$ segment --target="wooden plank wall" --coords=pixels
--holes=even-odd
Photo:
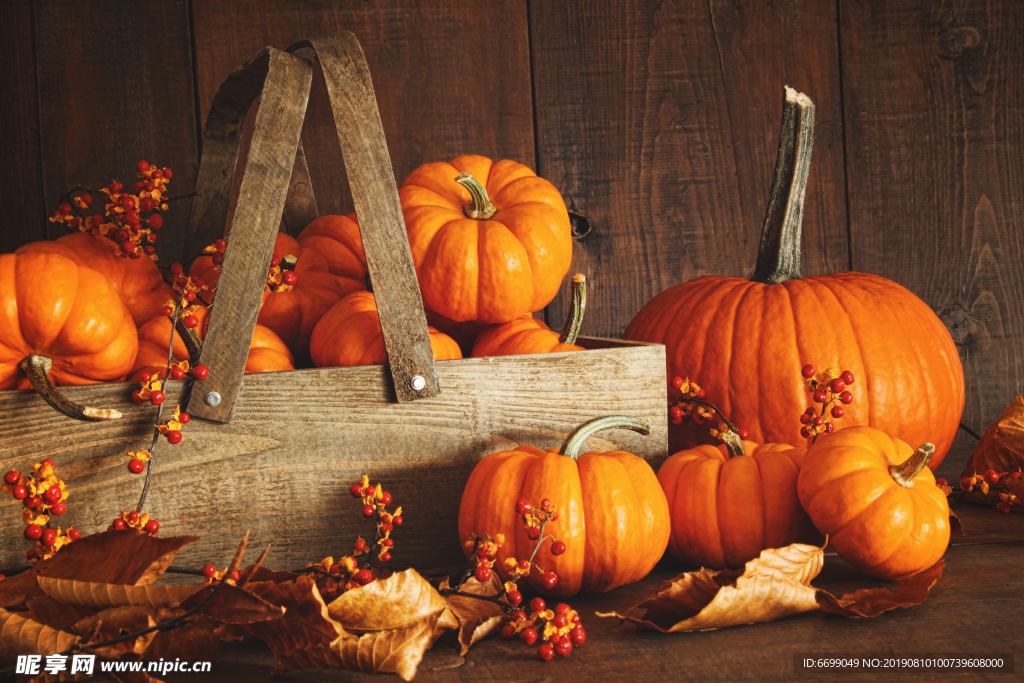
[[[783,83],[808,92],[818,105],[817,135],[805,217],[804,272],[813,275],[852,268],[891,277],[924,299],[947,323],[961,351],[969,385],[964,422],[980,431],[1024,388],[1024,182],[1023,7],[1013,0],[621,0],[508,0],[423,3],[406,0],[188,0],[90,0],[83,2],[0,3],[0,77],[6,100],[0,112],[0,193],[7,211],[0,246],[4,251],[49,234],[45,216],[67,186],[130,177],[133,162],[143,156],[176,169],[173,193],[191,190],[197,153],[196,133],[220,79],[262,45],[283,47],[300,38],[338,30],[354,30],[367,52],[398,182],[420,163],[470,152],[517,159],[535,167],[562,190],[570,207],[587,217],[590,231],[577,237],[575,264],[593,283],[585,333],[616,336],[650,296],[683,280],[710,273],[743,275],[751,272],[776,146]],[[316,80],[303,139],[321,212],[348,212],[351,207],[322,82]],[[166,229],[165,259],[178,255],[174,241],[188,211],[183,201]],[[567,289],[548,309],[549,320],[561,320],[568,303]]]

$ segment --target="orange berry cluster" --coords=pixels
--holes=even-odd
[[[223,570],[217,570],[214,564],[206,564],[202,569],[205,584],[211,584],[215,585],[224,580],[227,573],[227,567]],[[236,585],[241,578],[239,570],[235,570],[227,580],[228,585]]]
[[[496,534],[493,538],[489,535],[478,536],[471,533],[464,544],[474,563],[473,575],[480,583],[485,583],[493,577],[494,563],[498,551],[504,546],[505,538],[503,534]]]
[[[1007,490],[1006,485],[1011,482],[1015,482],[1020,479],[1022,475],[1021,471],[1002,473],[990,469],[981,474],[977,474],[961,479],[961,489],[965,492],[979,491],[986,495],[991,492],[997,493],[999,500],[995,507],[1001,514],[1009,514],[1014,507],[1024,510],[1024,504],[1019,496]]]
[[[294,288],[298,281],[298,276],[295,270],[297,263],[297,257],[289,254],[282,258],[276,255],[272,256],[265,285],[265,291],[272,292],[285,292]],[[210,254],[213,265],[219,270],[224,260],[224,254],[226,250],[226,239],[219,239],[204,249],[204,253]]]
[[[570,655],[575,647],[581,647],[586,641],[586,632],[581,624],[579,614],[566,603],[558,603],[553,610],[547,608],[546,602],[541,597],[534,597],[529,604],[530,614],[523,610],[516,610],[510,615],[511,621],[502,628],[502,636],[507,639],[513,639],[517,634],[526,645],[533,645],[540,641],[537,651],[538,658],[544,661],[549,661],[557,654],[564,657]]]
[[[108,527],[107,531],[118,530],[122,530],[130,528],[145,531],[154,536],[160,529],[160,523],[154,519],[150,519],[149,513],[140,514],[134,511],[122,511],[118,517]]]
[[[71,231],[77,230],[109,238],[119,246],[119,255],[125,258],[139,258],[144,255],[157,261],[155,245],[157,239],[154,232],[163,226],[163,217],[158,211],[167,210],[166,187],[173,174],[170,169],[153,166],[143,160],[136,165],[138,181],[134,185],[131,192],[125,192],[123,184],[116,180],[99,191],[106,196],[103,214],[95,214],[85,217],[74,215],[75,209],[87,210],[93,202],[92,194],[86,193],[73,198],[74,206],[66,202],[61,203],[49,221],[64,224]],[[143,220],[142,213],[152,212]]]
[[[33,562],[49,559],[65,545],[79,538],[81,533],[76,529],[70,528],[65,532],[60,527],[53,529],[50,522],[51,516],[63,516],[67,509],[65,501],[68,497],[64,482],[55,475],[54,462],[50,459],[45,459],[41,462],[32,465],[32,473],[26,476],[15,470],[8,471],[4,476],[1,492],[11,494],[14,499],[22,501],[25,508],[22,515],[26,527],[24,533],[25,538],[37,544],[27,551],[27,558]]]
[[[167,300],[161,312],[173,320],[176,313],[186,328],[195,329],[199,324],[199,318],[195,315],[196,307],[203,305],[208,305],[203,294],[209,291],[209,287],[199,277],[184,276],[182,264],[176,262],[169,267],[172,275],[172,288],[179,293],[179,301]]]
[[[713,416],[713,410],[697,403],[693,399],[703,400],[706,396],[706,391],[698,385],[687,378],[676,376],[671,383],[673,388],[679,391],[681,395],[674,397],[670,396],[668,403],[669,407],[669,419],[675,425],[692,419],[696,425],[701,425]]]
[[[853,402],[853,394],[846,388],[854,383],[854,375],[848,369],[841,372],[832,367],[818,373],[814,365],[806,364],[801,371],[807,390],[811,394],[814,402],[821,405],[820,413],[813,407],[809,407],[800,417],[800,421],[803,426],[800,431],[801,436],[815,439],[823,433],[832,433],[835,428],[831,418],[840,419],[845,413],[843,406]]]

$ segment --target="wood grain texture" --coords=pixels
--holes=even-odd
[[[645,0],[615,3],[574,0],[560,3],[530,3],[539,172],[561,189],[569,207],[588,217],[592,230],[577,242],[573,266],[593,283],[593,305],[584,328],[587,333],[618,336],[635,313],[654,295],[675,284],[706,274],[749,275],[753,270],[777,147],[784,84],[806,92],[820,107],[822,123],[809,182],[804,273],[812,274],[847,269],[846,242],[836,41],[832,3],[808,0],[779,3],[698,3]],[[567,285],[549,309],[549,320],[560,320],[571,299]]]
[[[276,238],[289,188],[312,78],[312,67],[307,61],[270,48],[259,52],[242,70],[239,76],[263,84],[252,141],[246,160],[237,205],[234,212],[217,291],[216,305],[212,311],[200,358],[210,371],[206,379],[196,381],[187,409],[193,415],[223,422],[230,420],[247,359],[239,350],[248,348],[252,338]],[[225,150],[237,147],[238,136],[233,136],[211,155],[216,169],[229,157]],[[206,399],[215,392],[220,398],[212,405]],[[206,136],[203,148],[214,145],[213,137]],[[190,237],[196,237],[195,223],[190,222]],[[226,186],[226,178],[215,184],[220,190]],[[199,185],[196,190],[205,195],[205,186]],[[215,97],[213,108],[218,108],[220,101]],[[208,210],[202,216],[214,218]],[[225,106],[233,111],[231,104],[225,101]]]
[[[288,0],[195,0],[193,4],[196,30],[197,82],[202,112],[206,112],[217,86],[234,68],[256,50],[267,45],[283,48],[299,40],[338,31],[353,31],[366,52],[396,179],[400,182],[423,162],[445,160],[467,153],[515,159],[533,167],[534,159],[526,6],[521,0],[503,0],[485,3],[463,0],[441,3],[425,3],[408,0],[312,0],[299,3]],[[321,214],[348,214],[353,208],[324,83],[316,75],[303,140]]]
[[[1024,41],[1024,4],[997,1],[888,3],[862,0],[841,5],[853,260],[853,268],[886,276],[907,287],[930,305],[948,327],[960,352],[966,377],[966,402],[963,421],[980,433],[1024,390],[1024,109]]]
[[[62,193],[78,185],[99,189],[116,178],[129,187],[136,179],[135,164],[141,159],[174,170],[169,196],[189,194],[195,186],[197,151],[188,11],[186,3],[157,0],[96,0],[74,3],[34,2],[36,60],[38,65],[39,125],[45,206],[52,212]],[[189,200],[180,200],[166,214],[157,249],[164,264],[178,260],[189,209]],[[46,223],[50,239],[66,234],[63,226]]]
[[[394,552],[397,562],[429,567],[453,563],[460,555],[456,521],[461,494],[473,465],[485,454],[527,443],[547,448],[560,445],[566,434],[586,419],[609,414],[635,415],[651,421],[654,430],[648,438],[625,430],[606,431],[588,443],[593,449],[619,447],[650,459],[655,467],[667,454],[667,429],[664,402],[664,347],[585,339],[586,344],[607,347],[583,352],[446,361],[436,364],[443,394],[404,405],[394,404],[385,365],[246,375],[229,425],[193,418],[180,445],[159,447],[147,506],[166,534],[197,533],[205,537],[175,560],[198,565],[234,551],[241,530],[250,529],[252,547],[273,542],[277,566],[293,567],[343,552],[350,540],[366,530],[366,522],[347,489],[365,473],[384,482],[407,519]],[[70,399],[125,411],[120,421],[84,424],[59,415],[32,392],[0,392],[0,468],[25,468],[45,457],[53,457],[71,492],[66,520],[86,533],[105,528],[119,510],[135,507],[143,479],[127,472],[125,451],[149,444],[155,407],[132,404],[129,384],[66,388]],[[21,562],[25,543],[18,533],[0,535],[0,567]],[[21,525],[21,504],[8,497],[0,501],[0,529]],[[170,382],[167,405],[178,402],[182,383]]]
[[[44,202],[40,164],[39,120],[35,54],[33,37],[32,4],[25,2],[0,2],[0,25],[3,35],[0,42],[0,92],[4,92],[4,103],[0,111],[0,157],[0,202],[6,209],[5,225],[0,230],[0,253],[11,252],[26,243],[46,238],[47,208]]]
[[[301,140],[296,152],[295,162],[290,180],[287,198],[282,219],[282,230],[293,236],[297,237],[305,227],[319,216],[315,195],[310,176],[304,149]]]

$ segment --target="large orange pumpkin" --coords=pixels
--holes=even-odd
[[[874,577],[892,580],[922,571],[934,565],[943,555],[950,539],[949,508],[945,494],[935,484],[935,478],[926,465],[936,449],[927,442],[916,451],[903,441],[891,438],[882,431],[866,427],[855,427],[841,430],[822,438],[808,449],[798,480],[799,499],[818,530],[829,536],[829,543],[845,561]]]
[[[560,449],[543,450],[527,445],[487,456],[477,464],[464,491],[459,514],[459,535],[461,540],[472,534],[505,535],[506,541],[498,551],[495,568],[507,580],[506,559],[529,559],[536,542],[529,539],[516,511],[516,503],[521,497],[537,504],[546,497],[555,504],[559,518],[548,523],[544,535],[552,534],[567,545],[565,553],[557,557],[542,546],[535,561],[546,571],[553,571],[559,579],[553,589],[544,588],[534,572],[527,577],[532,587],[546,594],[565,598],[582,591],[603,592],[645,577],[663,555],[669,538],[669,509],[652,467],[640,457],[621,451],[579,453],[586,439],[599,430],[626,427],[647,434],[650,424],[636,418],[616,416],[594,419],[578,427]]]
[[[491,325],[482,332],[475,342],[472,353],[473,357],[565,352],[570,351],[583,351],[583,347],[575,345],[583,318],[586,302],[586,282],[583,274],[575,274],[573,278],[573,304],[568,317],[560,333],[550,330],[544,322],[529,315],[521,316],[507,323]]]
[[[367,267],[360,233],[356,220],[356,216],[353,212],[347,216],[337,215],[328,215],[322,216],[312,222],[298,235],[297,242],[302,249],[318,253],[327,264],[329,272],[338,280],[343,296],[352,292],[366,289]]]
[[[326,312],[344,296],[344,289],[340,281],[330,273],[327,262],[315,249],[302,247],[294,238],[284,233],[278,233],[273,254],[283,261],[290,256],[295,257],[294,271],[299,278],[294,286],[282,285],[267,285],[257,321],[278,335],[300,361],[308,356],[310,339],[313,329]],[[195,260],[189,271],[189,276],[201,278],[204,284],[213,289],[220,277],[220,268],[213,263],[212,256],[203,256]]]
[[[67,400],[53,385],[80,385],[122,380],[132,367],[138,348],[136,328],[128,309],[104,275],[57,253],[30,250],[22,253],[0,255],[0,390],[33,387],[56,409],[78,419],[94,420],[121,417],[119,412],[84,407]]]
[[[456,158],[449,163],[428,163],[412,172],[399,191],[417,274],[426,307],[456,322],[475,320],[501,324],[529,312],[540,310],[554,298],[569,267],[573,252],[569,215],[557,189],[524,165],[506,159],[495,163],[485,157],[468,155]]]
[[[348,295],[326,313],[313,331],[310,346],[311,359],[316,367],[335,367],[383,364],[387,362],[387,355],[374,296],[370,291],[359,291]],[[430,339],[435,360],[450,360],[463,358],[459,346],[452,338],[429,327]]]
[[[139,350],[130,374],[132,381],[137,381],[145,374],[163,378],[166,370],[171,328],[171,320],[165,315],[159,315],[138,329]],[[245,368],[246,373],[274,372],[294,369],[293,359],[289,349],[278,336],[265,326],[256,324]],[[200,321],[195,331],[200,340],[204,339],[209,323],[208,308],[200,305],[189,310]],[[173,355],[175,361],[189,360],[190,355],[185,343],[179,334],[175,331]]]
[[[813,105],[796,101],[804,96],[793,93],[787,100],[780,154],[756,269],[752,278],[706,276],[673,287],[653,298],[625,328],[625,339],[666,344],[668,376],[688,377],[698,382],[736,424],[748,430],[751,441],[809,445],[799,434],[799,415],[814,404],[802,381],[801,368],[806,364],[851,370],[858,379],[855,398],[836,428],[869,424],[910,443],[934,442],[937,450],[929,466],[936,467],[947,453],[959,425],[964,402],[964,378],[957,350],[945,326],[925,303],[897,283],[875,275],[852,272],[804,278],[799,277],[802,205],[809,161]],[[670,426],[670,446],[674,450],[695,446],[703,438],[695,425]]]
[[[716,569],[739,568],[766,549],[783,547],[795,542],[815,542],[818,538],[817,533],[800,504],[797,493],[797,479],[806,449],[780,444],[760,445],[727,432],[733,439],[719,446],[703,445],[671,455],[659,469],[658,479],[665,493],[671,512],[672,532],[668,545],[668,552],[680,562]]]
[[[158,315],[167,301],[175,299],[175,293],[164,280],[155,262],[148,257],[134,258],[124,258],[119,255],[120,247],[108,238],[81,232],[73,232],[54,241],[33,242],[22,247],[15,253],[24,253],[30,251],[43,251],[60,254],[80,265],[89,267],[102,273],[127,306],[136,325],[141,325]]]

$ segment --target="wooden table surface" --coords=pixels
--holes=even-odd
[[[956,507],[965,527],[965,535],[955,539],[946,554],[946,570],[924,604],[887,613],[872,619],[851,619],[814,612],[774,622],[715,631],[675,634],[657,634],[618,620],[594,616],[595,611],[626,610],[684,568],[664,560],[646,579],[603,595],[578,597],[569,601],[582,615],[589,641],[568,658],[542,662],[535,657],[535,648],[494,635],[474,646],[466,657],[460,657],[452,634],[447,634],[426,654],[415,680],[425,682],[513,680],[626,680],[665,681],[685,679],[779,681],[834,678],[835,673],[795,674],[793,654],[824,655],[964,655],[1015,654],[1024,642],[1020,632],[1020,617],[1024,610],[1024,516],[1017,512],[1006,517],[991,509],[962,504]],[[211,674],[171,674],[166,681],[221,681],[228,683],[268,680],[274,661],[270,650],[258,640],[222,644]],[[884,584],[861,575],[834,554],[827,554],[824,569],[813,585],[837,594]],[[1016,663],[1016,673],[933,671],[884,673],[887,679],[922,681],[960,679],[1004,681],[1021,679],[1024,661]],[[370,680],[364,676],[338,670],[287,673],[273,680],[306,682]],[[850,680],[878,680],[878,673],[845,673]]]

